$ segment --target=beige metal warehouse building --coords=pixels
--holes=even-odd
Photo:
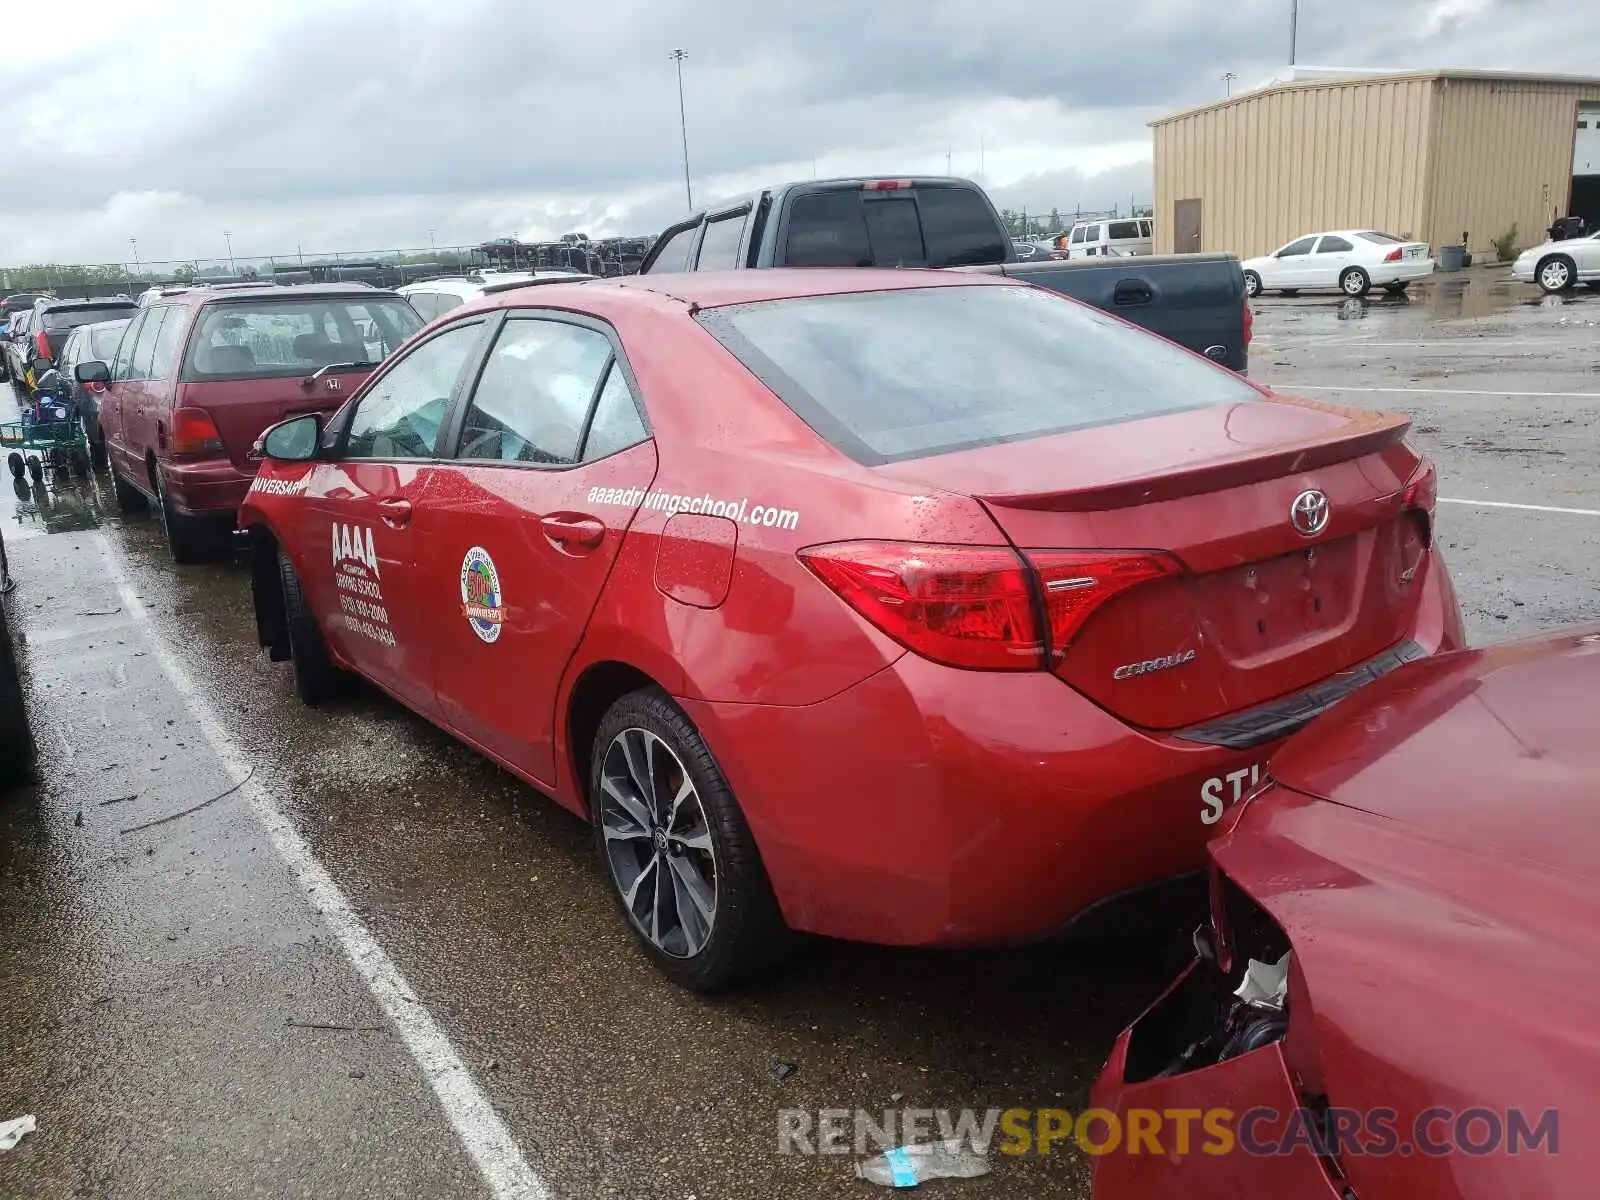
[[[1459,243],[1465,231],[1471,252],[1482,255],[1515,222],[1521,247],[1537,243],[1553,218],[1575,210],[1600,226],[1600,166],[1586,150],[1600,126],[1600,79],[1465,71],[1428,71],[1325,77],[1274,85],[1154,121],[1155,251],[1232,251],[1245,257],[1265,254],[1308,231],[1370,227],[1439,245]]]

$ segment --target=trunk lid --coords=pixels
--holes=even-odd
[[[1406,636],[1419,601],[1429,529],[1425,513],[1404,511],[1402,495],[1420,460],[1401,440],[1410,422],[1404,417],[1346,410],[1302,400],[1265,399],[1207,407],[877,468],[887,475],[977,497],[1013,544],[1024,551],[1150,550],[1177,561],[1183,569],[1123,590],[1095,608],[1065,647],[1053,646],[1056,675],[1119,717],[1146,728],[1174,730],[1289,694],[1383,652]],[[1326,526],[1307,536],[1291,524],[1291,507],[1308,490],[1325,494]]]
[[[330,371],[307,387],[305,377],[275,377],[182,382],[178,387],[176,407],[201,409],[210,415],[222,439],[228,459],[237,470],[254,475],[257,464],[247,457],[256,441],[268,427],[289,417],[309,413],[332,415],[371,372],[372,367],[358,370]],[[330,389],[330,379],[338,385]]]

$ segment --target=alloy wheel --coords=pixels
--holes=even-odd
[[[663,953],[678,958],[692,958],[704,948],[716,923],[718,892],[717,860],[705,811],[696,785],[673,747],[649,730],[632,726],[618,733],[607,748],[602,764],[600,818],[607,862],[625,909],[638,931]]]
[[[1565,289],[1570,281],[1570,270],[1564,261],[1557,259],[1546,263],[1540,271],[1540,281],[1543,287],[1550,291],[1559,291]]]

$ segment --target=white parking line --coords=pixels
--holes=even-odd
[[[1337,385],[1321,385],[1298,383],[1270,383],[1264,384],[1276,391],[1287,392],[1300,391],[1326,391],[1360,393],[1401,393],[1550,398],[1578,398],[1600,400],[1600,392],[1514,391],[1408,387],[1372,387]]]
[[[1600,509],[1572,508],[1520,503],[1438,497],[1438,503],[1485,507],[1492,508],[1560,514],[1600,517]]]
[[[102,531],[93,535],[127,613],[136,621],[145,623],[145,634],[153,656],[184,701],[215,754],[250,805],[281,859],[305,888],[308,897],[408,1049],[440,1103],[446,1117],[496,1200],[550,1200],[551,1191],[525,1160],[520,1149],[446,1035],[418,999],[399,970],[358,917],[346,897],[266,790],[251,773],[251,765],[180,663],[148,621],[148,613]]]

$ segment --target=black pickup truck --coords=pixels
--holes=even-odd
[[[997,273],[1048,288],[1117,315],[1241,372],[1246,371],[1250,321],[1241,266],[1232,254],[1197,254],[1020,262],[993,204],[977,184],[961,178],[841,179],[784,184],[718,204],[669,227],[656,240],[641,264],[640,274],[770,267],[923,267],[964,269]]]

